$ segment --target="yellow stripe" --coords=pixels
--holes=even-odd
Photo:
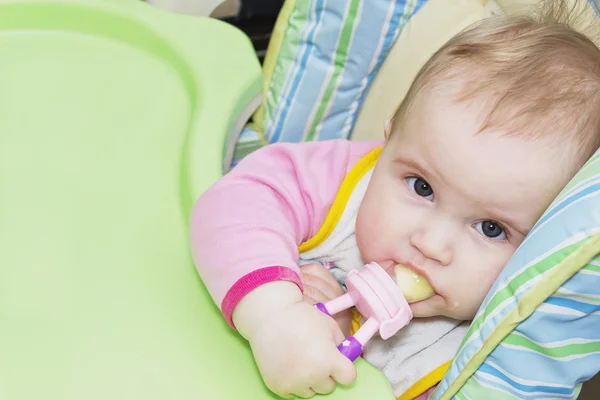
[[[350,171],[343,181],[335,199],[323,224],[317,233],[311,238],[299,246],[298,250],[302,253],[317,247],[327,239],[337,224],[356,185],[359,181],[375,164],[381,152],[382,148],[380,147],[373,150],[362,158]]]
[[[451,364],[451,360],[443,364],[438,367],[427,375],[422,378],[418,381],[402,395],[396,400],[411,400],[422,394],[432,387],[440,382]]]

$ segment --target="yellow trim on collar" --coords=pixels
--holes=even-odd
[[[451,364],[451,360],[441,365],[425,376],[418,381],[403,394],[396,400],[411,400],[422,394],[432,387],[440,382]],[[361,325],[361,315],[356,308],[352,308],[351,336],[357,332]]]
[[[422,394],[432,387],[440,382],[451,364],[451,360],[441,365],[425,376],[418,381],[396,400],[411,400]]]
[[[317,247],[327,239],[334,229],[338,222],[355,187],[360,180],[375,164],[381,152],[382,147],[378,147],[367,154],[357,162],[346,176],[343,181],[326,218],[323,224],[319,230],[314,236],[303,243],[298,248],[299,252],[305,252]]]

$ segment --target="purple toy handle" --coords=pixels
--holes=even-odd
[[[324,304],[322,303],[316,303],[315,306],[318,310],[329,316],[331,316],[331,315]]]
[[[353,362],[360,356],[363,350],[362,344],[356,339],[352,336],[348,336],[338,347],[338,350],[346,357]]]
[[[348,336],[338,347],[338,350],[346,357],[353,362],[359,357],[363,350],[363,346],[357,339],[352,336]],[[318,303],[314,305],[317,309],[329,316],[331,315],[323,303]]]

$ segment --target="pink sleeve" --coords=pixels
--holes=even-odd
[[[337,140],[296,144],[278,144],[268,146],[248,156],[236,167],[202,195],[195,205],[191,216],[191,243],[193,256],[200,275],[228,322],[233,326],[231,318],[233,310],[242,297],[260,285],[274,280],[286,280],[294,282],[302,289],[298,266],[298,246],[316,233],[325,218],[341,184],[349,169],[366,153],[377,146],[380,142],[352,142]]]

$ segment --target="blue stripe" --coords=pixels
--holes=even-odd
[[[585,314],[589,314],[600,310],[600,305],[593,305],[566,298],[551,297],[546,299],[545,303],[554,305],[562,307],[566,307],[580,312]]]
[[[519,332],[523,334],[530,339],[540,343],[544,343],[562,341],[576,337],[587,340],[600,340],[600,329],[596,329],[600,324],[600,315],[590,315],[585,318],[575,315],[549,313],[537,311],[528,318],[527,323],[519,327]],[[550,327],[552,326],[568,326],[570,329],[537,329],[540,327]]]
[[[371,0],[367,6],[363,5],[361,10],[359,23],[355,27],[351,43],[348,53],[348,58],[339,81],[339,87],[331,101],[330,106],[317,129],[319,140],[335,139],[348,137],[348,129],[344,129],[346,122],[351,116],[350,112],[354,103],[369,89],[368,83],[363,90],[361,85],[371,72],[369,69],[374,60],[382,59],[382,52],[387,49],[378,50],[378,43],[388,34],[383,29],[390,26],[394,21],[385,21],[390,10],[399,11],[400,17],[403,13],[405,0],[400,0],[393,2],[386,0]],[[392,26],[392,33],[396,27]]]
[[[406,24],[419,10],[428,0],[418,0],[412,13],[406,17],[404,25],[400,27],[398,26],[404,13],[406,2],[396,1],[396,5],[390,26],[386,34],[382,50],[379,54],[376,66],[369,74],[367,78],[368,82],[364,90],[360,93],[360,97],[358,101],[358,106],[355,112],[351,116],[351,122],[349,126],[351,130],[353,129],[361,109],[363,103],[373,79],[379,71],[380,66],[387,55],[392,45],[400,34]],[[344,131],[345,136],[349,134]],[[402,3],[402,7],[398,6]]]
[[[600,353],[592,351],[573,358],[553,357],[523,347],[500,343],[484,363],[492,365],[496,365],[505,371],[509,371],[511,375],[516,376],[526,381],[550,383],[569,387],[584,373],[592,368],[594,372],[598,370],[598,362],[600,358]],[[562,330],[565,335],[572,330],[557,328],[559,323],[556,319],[536,327],[540,330]],[[530,330],[534,332],[534,326],[529,326]],[[519,333],[524,335],[523,329],[519,329]]]
[[[361,81],[366,75],[372,60],[377,57],[377,44],[382,34],[381,30],[385,23],[387,11],[390,6],[390,1],[372,0],[367,6],[363,0],[355,22],[345,64],[338,78],[338,85],[322,118],[317,125],[315,139],[324,140],[347,138],[347,135],[343,132],[344,124],[348,117],[352,103],[359,94]]]
[[[503,399],[534,400],[541,399],[539,400],[560,399],[572,399],[574,394],[572,391],[564,395],[554,393],[552,394],[542,392],[526,394],[519,392],[508,384],[495,381],[478,371],[475,375],[474,379],[481,385],[484,387],[490,387],[508,393],[511,397],[506,396],[502,397]],[[468,395],[468,387],[461,389],[461,393]],[[474,394],[477,395],[481,395],[481,391],[476,390]],[[480,397],[475,399],[479,400]]]
[[[314,24],[311,29],[306,40],[306,44],[303,49],[298,72],[296,74],[293,78],[288,77],[288,81],[291,81],[291,88],[288,94],[283,101],[280,101],[277,106],[281,111],[277,124],[274,129],[270,127],[268,137],[270,143],[277,142],[281,134],[283,125],[287,117],[289,109],[297,90],[306,70],[306,65],[309,58],[310,54],[315,46],[313,41],[317,28],[319,25],[324,13],[323,0],[316,0],[316,16]]]
[[[590,285],[590,281],[594,281],[600,282],[600,275],[597,275],[597,277],[582,272],[578,272],[566,282],[562,286],[565,290],[584,296],[589,295],[597,298],[596,301],[600,302],[600,285]],[[557,296],[560,297],[570,297],[566,294],[563,296]],[[600,257],[596,257],[596,259],[600,258]]]
[[[574,202],[581,198],[599,191],[600,189],[600,183],[598,183],[593,185],[562,200],[557,206],[544,216],[537,222],[536,227],[542,224],[546,221],[551,218],[561,210],[562,210]]]
[[[595,176],[579,182],[563,192],[561,192],[558,196],[548,208],[546,211],[546,214],[548,212],[561,202],[565,198],[577,192],[582,190],[586,186],[598,183],[600,183],[600,177]]]
[[[567,395],[574,391],[570,388],[535,385],[536,386],[525,385],[517,382],[513,380],[495,368],[485,363],[478,369],[483,373],[487,373],[506,382],[516,389],[521,391],[530,393],[535,392],[541,392],[563,394]]]
[[[589,2],[592,7],[598,16],[600,17],[600,10],[598,6],[598,5],[595,0],[589,0]]]

